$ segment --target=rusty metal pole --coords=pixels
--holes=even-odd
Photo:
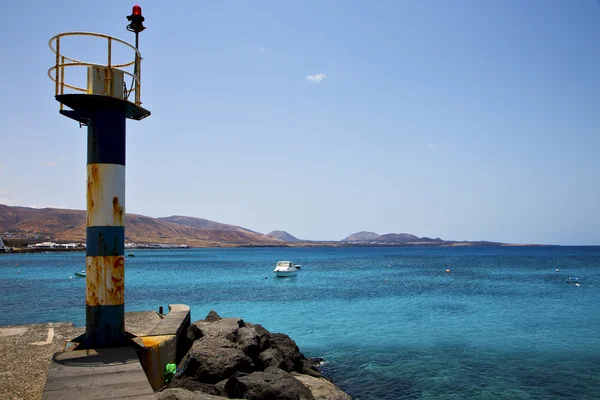
[[[149,116],[151,112],[124,99],[104,95],[90,94],[62,94],[55,96],[57,100],[72,110],[60,110],[61,114],[87,126],[87,197],[86,232],[86,334],[72,341],[78,343],[76,349],[83,349],[124,346],[132,345],[131,335],[124,330],[124,291],[125,185],[126,119],[140,120]]]
[[[125,165],[126,121],[125,111],[116,109],[96,109],[90,116],[88,127],[87,181],[86,256],[86,347],[94,348],[120,345],[124,340],[124,239]]]
[[[132,48],[129,44],[111,36],[81,32],[59,34],[50,40],[50,48],[56,53],[55,98],[61,105],[59,113],[87,127],[87,203],[86,226],[86,333],[73,340],[77,349],[85,349],[133,345],[132,334],[126,332],[124,324],[124,248],[126,128],[126,119],[141,120],[151,115],[150,111],[140,106],[139,95],[139,76],[137,77],[136,102],[129,102],[119,86],[114,84],[116,76],[121,83],[126,72],[118,68],[129,66],[134,63],[112,65],[112,43],[122,43]],[[108,57],[106,66],[75,61],[60,54],[60,37],[68,35],[90,35],[108,38]],[[70,66],[79,65],[88,67],[88,90],[64,84],[64,59],[73,61]],[[130,28],[137,32],[143,30],[141,8],[135,4],[132,12]],[[135,49],[135,62],[139,72],[141,59],[139,52]],[[84,92],[80,93],[64,93],[64,86]],[[51,44],[56,38],[56,50]]]

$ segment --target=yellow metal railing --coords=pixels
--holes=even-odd
[[[65,88],[86,93],[88,92],[87,87],[80,87],[65,82],[65,69],[68,67],[85,67],[96,66],[106,68],[110,71],[112,69],[119,69],[126,75],[133,79],[131,87],[124,89],[124,100],[130,101],[129,97],[132,92],[135,92],[135,105],[139,107],[142,103],[140,99],[141,79],[141,54],[134,46],[120,39],[103,34],[87,32],[67,32],[56,35],[49,40],[49,47],[55,54],[55,65],[48,70],[48,75],[55,84],[55,95],[63,95]],[[68,36],[87,36],[98,37],[107,39],[107,64],[103,65],[94,63],[85,62],[63,55],[60,48],[61,44],[61,39]],[[135,56],[133,61],[122,64],[112,64],[112,47],[114,41],[130,48],[134,51]],[[112,74],[107,74],[108,83],[108,87],[112,89]],[[130,73],[122,68],[134,66],[134,72]],[[61,102],[61,111],[63,106]]]

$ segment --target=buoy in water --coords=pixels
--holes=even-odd
[[[449,273],[451,272],[450,269],[445,269],[447,270],[444,272]]]
[[[558,272],[559,272],[559,269],[557,267],[555,271]]]

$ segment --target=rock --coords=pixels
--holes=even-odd
[[[272,348],[268,348],[268,349],[260,353],[260,360],[265,368],[272,366],[273,367],[279,368],[286,371],[290,370],[290,366],[293,363],[287,363],[284,359],[283,354],[278,349]]]
[[[179,372],[173,381],[168,385],[168,389],[186,390],[193,394],[203,394],[207,396],[226,396],[257,400],[310,400],[314,399],[345,400],[351,398],[321,375],[317,367],[323,360],[319,358],[306,359],[294,341],[287,335],[279,333],[273,334],[260,325],[248,323],[238,318],[222,318],[212,310],[205,320],[196,321],[188,329],[186,336],[188,343],[192,343],[188,352],[179,365]],[[189,394],[178,392],[171,392],[173,396],[189,396]],[[295,378],[290,373],[296,374],[302,378]],[[181,397],[186,400],[192,397]]]
[[[227,391],[226,393],[225,385],[228,380],[229,379],[225,379],[221,381],[220,381],[215,384],[214,385],[215,388],[221,392],[219,393],[223,393],[223,395],[226,395]]]
[[[236,343],[221,337],[205,336],[201,338],[196,340],[190,350],[193,348],[218,348],[220,347],[225,348],[238,349]]]
[[[235,347],[235,344],[219,337],[203,337],[195,341],[193,345],[181,362],[178,369],[182,372],[178,375],[183,378],[190,378],[202,383],[208,383],[213,384],[230,377],[235,371],[248,372],[253,372],[256,368],[254,361],[243,353],[243,351]]]
[[[240,322],[244,324],[243,320],[236,318],[221,318],[213,322],[199,321],[194,322],[192,325],[196,326],[201,331],[203,336],[216,337],[222,337],[232,342],[236,341],[237,331],[240,327]]]
[[[244,353],[253,359],[258,358],[260,351],[260,337],[256,331],[255,327],[242,327],[237,330],[236,342]]]
[[[213,310],[211,310],[205,319],[205,321],[209,322],[213,322],[221,319],[221,317]]]
[[[197,391],[217,396],[226,396],[225,388],[220,388],[214,385],[206,383],[202,383],[188,377],[177,376],[168,384],[168,388],[171,389],[177,388],[182,389],[189,391]]]
[[[157,399],[162,400],[220,400],[227,399],[227,397],[217,396],[212,395],[201,392],[195,392],[189,391],[179,388],[170,388],[157,393]]]
[[[255,324],[247,323],[246,326],[252,328],[254,328],[257,333],[259,336],[260,350],[261,352],[267,349],[271,346],[271,333],[259,324]]]
[[[322,373],[315,367],[313,362],[309,359],[305,359],[304,361],[303,359],[303,364],[302,373],[308,375],[319,378],[322,377]]]
[[[329,381],[325,379],[301,374],[293,373],[292,375],[310,390],[315,400],[353,400],[350,396],[344,392],[339,388]]]
[[[276,351],[269,353],[269,357],[271,357],[277,365],[274,365],[289,372],[293,371],[302,372],[304,365],[303,361],[305,358],[294,341],[286,334],[276,333],[271,335],[271,348],[263,352],[266,353],[273,349]],[[281,364],[280,360],[282,360],[285,367],[280,366]],[[261,359],[265,362],[263,358],[261,353]],[[273,365],[271,362],[267,365]]]
[[[226,383],[225,388],[229,397],[237,397],[252,400],[314,400],[310,390],[290,374],[280,369],[273,367],[269,367],[263,372],[255,372],[250,374],[238,373],[232,376]]]
[[[190,325],[187,330],[186,333],[186,339],[191,347],[194,341],[202,337],[203,335],[202,331],[195,325]]]

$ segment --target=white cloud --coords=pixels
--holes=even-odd
[[[57,163],[52,161],[51,162],[47,162],[46,166],[49,167],[56,167],[57,165]]]
[[[260,54],[265,54],[265,49],[263,48],[258,48],[258,52],[262,53]]]
[[[313,83],[319,83],[325,79],[327,77],[326,74],[322,73],[319,73],[315,74],[306,76],[306,78],[305,79]]]

